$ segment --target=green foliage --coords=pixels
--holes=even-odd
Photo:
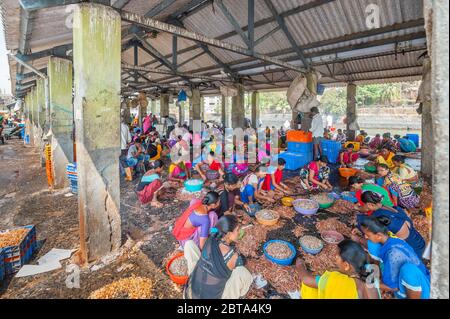
[[[288,103],[285,90],[282,92],[261,92],[259,99],[259,104],[262,111],[279,112],[284,113],[290,111],[290,107]]]
[[[388,83],[386,84],[379,84],[360,86],[357,87],[357,92],[356,96],[357,106],[362,107],[369,107],[373,105],[391,105],[397,103],[406,104],[406,100],[402,99],[402,84],[398,83]],[[324,112],[327,113],[339,116],[345,115],[347,99],[346,92],[346,88],[327,88],[320,99]]]

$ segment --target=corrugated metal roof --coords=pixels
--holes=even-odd
[[[357,81],[379,81],[375,77],[389,81],[400,78],[409,79],[420,74],[420,62],[416,59],[425,49],[425,43],[409,41],[409,46],[414,46],[409,53],[364,59],[364,56],[384,55],[392,52],[399,37],[408,36],[412,39],[419,38],[424,31],[423,26],[413,23],[410,27],[374,35],[353,37],[367,31],[365,10],[369,4],[376,4],[380,9],[380,27],[396,26],[402,23],[420,21],[423,17],[423,0],[335,0],[319,5],[313,0],[272,0],[277,11],[285,17],[286,26],[300,47],[305,47],[304,54],[313,60],[313,64],[318,64],[317,69],[325,74],[329,73],[323,61],[346,60],[345,65],[346,72],[352,73],[353,77],[338,74],[334,78],[324,77],[322,82],[333,81],[346,81],[350,79]],[[72,31],[70,27],[70,10],[66,7],[55,7],[40,10],[32,14],[31,25],[32,34],[29,44],[31,52],[37,52],[72,42]],[[217,4],[209,4],[182,20],[188,30],[244,47],[245,43],[221,11]],[[207,54],[199,54],[203,51],[192,41],[180,38],[178,42],[178,63],[182,65],[179,71],[195,73],[199,72],[210,75],[219,74],[221,67]],[[272,77],[274,67],[262,63],[258,60],[218,48],[209,47],[210,51],[221,61],[234,69],[239,69],[242,75],[257,73],[252,78],[257,81],[264,81],[268,79],[258,74],[267,71]],[[2,0],[1,7],[4,12],[5,37],[8,50],[16,51],[19,47],[21,30],[21,8],[17,0]],[[256,52],[269,55],[297,64],[301,63],[283,31],[279,30],[266,39],[255,48]],[[272,15],[263,0],[256,0],[255,5],[255,21],[270,21],[266,24],[258,26],[255,30],[255,40],[268,33],[277,27],[277,23],[271,19]],[[242,29],[247,26],[247,1],[237,0],[223,0]],[[172,52],[172,35],[159,33],[156,39],[147,40],[170,61]],[[130,0],[123,9],[143,15],[163,0]],[[162,21],[188,4],[190,0],[178,0],[154,17]],[[153,68],[159,66],[159,62],[140,49],[138,62]],[[134,64],[133,49],[123,51],[123,62]],[[46,67],[47,58],[32,61],[32,65],[40,69]],[[11,77],[14,91],[16,69],[15,62],[10,59]],[[292,71],[286,71],[287,76],[278,85],[286,85],[285,79],[294,79],[297,73]],[[307,4],[314,7],[289,15],[284,14],[291,10],[299,11]],[[167,75],[151,74],[152,80],[167,79]],[[268,86],[249,81],[248,88]],[[133,36],[128,36],[123,42],[128,41]],[[321,44],[320,41],[328,41],[332,43]],[[180,77],[173,77],[174,81],[178,81]],[[129,23],[123,23],[125,29]]]

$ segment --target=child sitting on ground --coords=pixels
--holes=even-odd
[[[286,164],[285,160],[280,158],[278,161],[278,165],[276,169],[272,172],[269,166],[269,174],[266,175],[262,188],[264,191],[271,192],[275,192],[276,194],[283,195],[290,193],[288,186],[282,183],[283,175],[283,171]]]
[[[359,158],[359,154],[354,152],[354,145],[352,144],[348,144],[346,148],[342,151],[341,152],[339,156],[341,167],[352,167],[358,159]]]

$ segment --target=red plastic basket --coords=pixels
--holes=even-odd
[[[173,282],[179,285],[186,285],[188,281],[189,277],[190,276],[177,276],[171,273],[170,271],[170,267],[173,261],[176,260],[176,259],[184,256],[184,252],[180,252],[170,259],[166,266],[166,271],[170,278]]]

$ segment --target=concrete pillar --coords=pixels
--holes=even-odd
[[[431,59],[431,97],[433,142],[432,153],[434,153],[433,170],[433,199],[432,242],[431,271],[431,298],[449,299],[449,171],[448,159],[449,149],[449,50],[448,46],[449,38],[449,0],[425,0],[424,8],[425,23],[429,48],[428,53]]]
[[[151,113],[155,115],[157,114],[157,110],[156,99],[152,99],[151,102]]]
[[[29,137],[29,145],[34,146],[34,138],[33,117],[33,112],[32,95],[30,91],[26,96],[25,102],[26,104],[27,113],[26,120],[26,133]]]
[[[161,94],[160,103],[160,114],[161,118],[166,117],[164,116],[169,116],[170,113],[169,104],[170,95],[165,93],[163,94]]]
[[[184,116],[184,102],[179,102],[177,103],[178,105],[179,116],[179,120],[178,120],[180,125],[182,125],[184,122],[185,121]]]
[[[228,118],[227,114],[228,102],[228,97],[223,95],[222,94],[221,101],[221,121],[224,127],[227,128],[228,126]]]
[[[39,114],[39,123],[41,138],[46,131],[46,126],[48,125],[47,120],[45,104],[45,86],[44,79],[40,77],[37,81],[37,99]]]
[[[256,129],[258,129],[258,125],[260,117],[259,95],[259,92],[255,91],[253,91],[251,97],[251,108],[252,120],[251,118],[253,128]]]
[[[80,222],[80,263],[95,260],[111,252],[117,251],[121,245],[120,188],[119,166],[120,146],[120,102],[121,80],[121,17],[113,8],[97,4],[86,3],[75,5],[73,37],[73,53],[75,82],[75,98],[74,109],[76,132],[76,151],[78,175],[78,191]]]
[[[192,92],[192,96],[191,100],[192,108],[190,119],[191,121],[196,120],[202,120],[202,109],[201,105],[202,100],[201,96],[200,91],[199,89],[193,89]],[[192,122],[190,122],[190,126],[192,129]]]
[[[39,127],[39,116],[37,98],[37,91],[36,86],[32,89],[31,93],[31,97],[33,112],[33,130],[34,146],[38,148],[40,148]]]
[[[73,80],[72,63],[71,61],[55,57],[51,57],[48,64],[48,70],[50,93],[51,127],[52,133],[52,166],[54,181],[54,188],[63,188],[70,185],[66,176],[66,168],[67,164],[73,162],[73,141],[72,137],[73,127],[72,85]]]
[[[244,87],[240,82],[237,86],[238,90],[238,94],[232,98],[232,128],[239,128],[237,127],[244,128],[245,126],[245,118],[244,97]]]
[[[423,63],[422,92],[421,96],[422,112],[422,138],[420,143],[422,155],[421,160],[421,171],[423,178],[429,182],[431,182],[432,174],[434,153],[433,152],[433,140],[432,119],[432,115],[431,108],[432,110],[431,91],[431,61],[429,58],[425,58]]]
[[[201,114],[200,116],[201,120],[205,120],[205,100],[204,96],[201,96],[200,106],[200,110]]]
[[[347,140],[352,141],[354,141],[356,137],[356,131],[350,129],[352,122],[356,122],[357,115],[356,106],[356,92],[357,88],[355,84],[351,83],[347,85],[347,120]]]

